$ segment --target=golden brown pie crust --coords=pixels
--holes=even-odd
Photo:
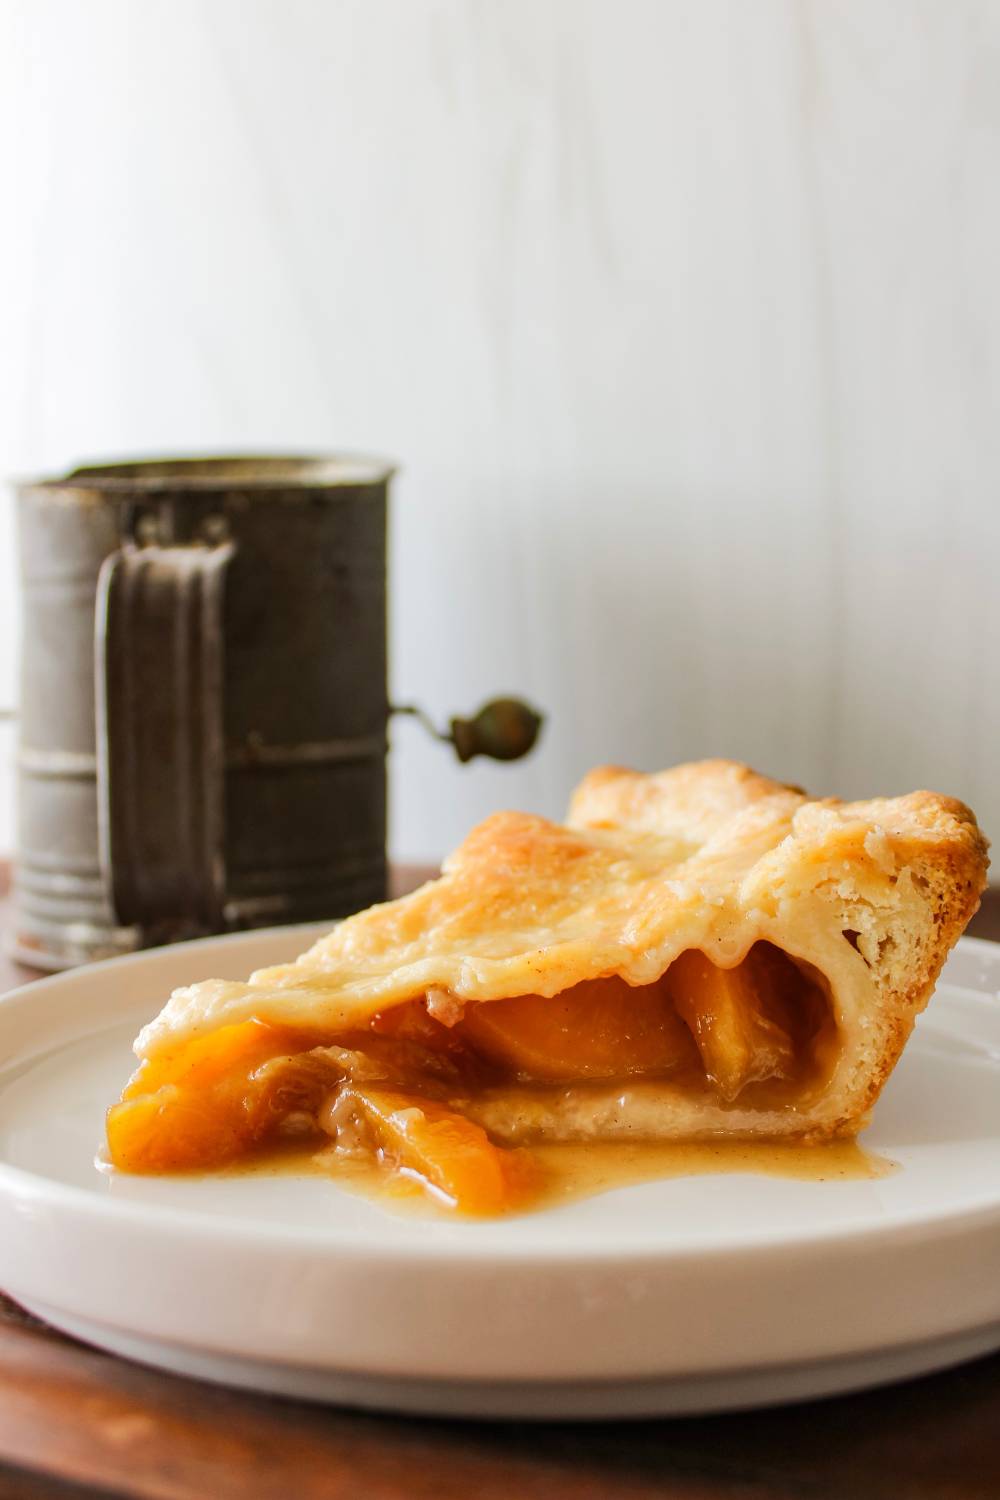
[[[566,826],[518,812],[497,813],[478,826],[445,864],[443,875],[406,898],[367,910],[343,922],[294,963],[256,972],[246,984],[213,979],[178,990],[135,1043],[139,1057],[155,1057],[218,1028],[251,1019],[330,1038],[358,1030],[405,1002],[429,998],[428,1011],[449,1024],[469,1004],[529,995],[552,997],[590,980],[618,976],[632,987],[653,984],[683,952],[698,949],[722,969],[736,967],[757,943],[772,944],[823,984],[836,1033],[828,1068],[796,1097],[741,1103],[667,1078],[567,1085],[513,1084],[450,1101],[502,1140],[661,1139],[753,1134],[815,1139],[854,1132],[862,1126],[931,992],[945,958],[979,903],[987,868],[986,842],[964,804],[929,792],[856,803],[811,798],[734,762],[713,759],[650,775],[608,767],[590,773],[573,796]]]

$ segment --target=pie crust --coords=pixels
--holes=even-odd
[[[960,802],[928,792],[855,803],[813,798],[736,763],[712,759],[651,775],[615,768],[596,769],[577,787],[565,826],[514,811],[497,813],[478,826],[445,864],[442,876],[403,898],[348,918],[293,963],[259,971],[245,983],[210,979],[178,990],[135,1042],[142,1067],[124,1097],[147,1100],[184,1081],[184,1061],[251,1022],[281,1040],[272,1074],[302,1053],[324,1058],[339,1085],[322,1127],[338,1134],[329,1111],[350,1115],[357,1065],[405,1113],[407,1092],[485,1130],[492,1143],[768,1137],[815,1141],[857,1132],[865,1122],[985,885],[988,848],[971,812]],[[405,1048],[380,1082],[378,1053],[395,1039]],[[148,1118],[170,1136],[170,1092]],[[114,1108],[108,1117],[112,1159],[128,1167],[138,1159],[115,1147]],[[281,1110],[271,1102],[268,1128],[282,1128]]]

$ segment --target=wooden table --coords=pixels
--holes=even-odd
[[[54,1500],[86,1495],[185,1500],[273,1497],[277,1500],[594,1500],[780,1500],[983,1500],[1000,1495],[1000,1355],[952,1371],[866,1394],[776,1410],[711,1418],[580,1425],[456,1423],[382,1417],[253,1396],[161,1374],[100,1352],[58,1334],[0,1296],[0,1500]],[[981,936],[1000,938],[1000,892],[992,893],[971,930]],[[0,992],[35,975],[0,959]],[[416,872],[399,872],[403,885]]]

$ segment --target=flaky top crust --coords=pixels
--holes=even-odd
[[[344,921],[294,963],[256,972],[247,984],[212,979],[177,991],[135,1044],[141,1056],[170,1050],[192,1036],[250,1018],[334,1035],[366,1023],[372,1014],[429,992],[458,1001],[488,1001],[525,994],[552,996],[582,981],[615,973],[634,986],[655,981],[682,950],[699,947],[724,968],[736,964],[760,938],[772,942],[825,977],[842,1043],[842,1056],[825,1090],[795,1117],[763,1122],[770,1133],[828,1134],[857,1126],[892,1067],[954,941],[977,906],[987,867],[986,843],[968,807],[930,792],[854,803],[814,798],[735,763],[713,759],[647,775],[614,767],[591,771],[573,796],[566,826],[514,811],[497,813],[480,824],[446,862],[442,876],[401,900],[374,907]],[[645,1133],[710,1133],[741,1126],[741,1111],[679,1101],[650,1085],[633,1089],[632,1121]],[[559,1133],[559,1112],[568,1108],[566,1091],[545,1106],[533,1095],[523,1132]],[[608,1126],[591,1089],[586,1106],[597,1134]]]

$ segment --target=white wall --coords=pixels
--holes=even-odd
[[[393,846],[403,856],[437,854],[498,803],[558,813],[571,783],[589,764],[611,758],[650,767],[709,753],[736,755],[820,790],[859,794],[928,784],[966,796],[1000,832],[1000,781],[993,773],[1000,712],[1000,4],[948,0],[142,0],[0,0],[0,470],[19,471],[132,451],[341,446],[399,458],[393,542],[393,692],[446,716],[497,689],[525,691],[552,715],[541,751],[525,766],[457,768],[410,723],[395,729]],[[11,586],[0,579],[0,698],[12,690]]]

